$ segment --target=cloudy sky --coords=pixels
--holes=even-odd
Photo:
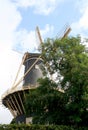
[[[38,42],[37,38],[35,34],[35,29],[37,25],[39,26],[42,37],[42,39],[44,39],[48,37],[54,37],[60,34],[60,32],[63,28],[65,24],[69,24],[71,26],[72,30],[70,34],[70,35],[74,36],[78,34],[80,34],[80,35],[88,38],[88,1],[86,0],[75,0],[77,1],[71,0],[0,0],[0,97],[7,89],[11,87],[15,78],[15,76],[24,53],[25,52],[27,51],[32,52],[36,51],[37,45],[38,47]],[[0,123],[10,123],[13,117],[7,109],[1,105],[0,106]]]

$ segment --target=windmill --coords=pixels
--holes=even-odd
[[[42,63],[41,54],[41,44],[43,43],[39,29],[38,25],[36,28],[37,37],[39,42],[39,47],[40,45],[39,49],[40,53],[32,53],[26,52],[23,57],[16,76],[13,84],[11,88],[12,89],[7,90],[2,96],[2,103],[5,107],[9,109],[13,116],[16,120],[17,123],[22,123],[22,122],[26,123],[26,119],[27,119],[25,115],[25,108],[24,104],[25,100],[25,94],[29,92],[30,89],[35,89],[37,86],[38,88],[37,79],[43,76],[41,71],[38,66]],[[24,71],[24,75],[22,76],[18,82],[17,81],[22,65],[24,65],[25,69]],[[70,28],[66,28],[65,32],[62,38],[66,37],[70,31]],[[22,81],[23,81],[23,85],[19,87],[18,87]],[[27,116],[29,116],[29,120],[31,119],[30,115]]]
[[[2,96],[2,103],[5,107],[9,109],[13,116],[16,120],[17,123],[21,122],[20,123],[24,122],[25,124],[26,120],[25,113],[25,108],[24,104],[25,100],[25,94],[29,92],[30,89],[33,89],[37,87],[38,86],[37,83],[37,79],[41,77],[42,77],[42,73],[38,66],[42,63],[41,54],[37,53],[31,53],[27,52],[25,53],[24,54],[24,55],[22,59],[22,61],[18,69],[17,74],[15,78],[14,82],[11,88],[12,89],[7,90]],[[23,64],[24,66],[24,75],[20,78],[18,82],[17,81],[18,77],[22,67]],[[19,86],[22,81],[23,81],[23,85],[21,86]],[[39,37],[39,32],[37,32],[38,34]],[[37,28],[38,30],[38,27]]]

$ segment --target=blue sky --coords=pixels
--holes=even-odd
[[[56,37],[58,33],[62,30],[63,26],[68,23],[71,26],[72,30],[70,34],[68,35],[75,36],[79,34],[83,37],[84,37],[88,38],[88,1],[86,0],[0,0],[0,62],[1,60],[0,69],[0,98],[5,91],[6,93],[6,90],[10,89],[12,85],[14,80],[20,63],[24,53],[25,52],[27,51],[32,52],[38,47],[38,41],[36,40],[35,29],[37,25],[39,26],[42,38],[42,39],[46,39],[48,37]],[[0,123],[9,123],[12,119],[13,118],[8,109],[4,108],[1,104],[0,106]],[[23,70],[20,75],[20,77],[23,73]],[[17,53],[20,52],[22,53]]]
[[[54,26],[54,31],[53,33],[57,32],[56,33],[60,30],[58,29],[61,29],[64,25],[64,24],[68,23],[71,24],[79,20],[81,16],[81,14],[79,8],[78,6],[77,8],[78,1],[77,3],[72,0],[62,0],[62,2],[58,3],[56,0],[57,5],[56,3],[56,7],[52,12],[52,9],[50,13],[49,14],[46,10],[46,14],[43,10],[43,14],[41,10],[40,9],[39,13],[35,7],[30,7],[28,8],[27,6],[27,9],[20,7],[18,7],[18,9],[21,13],[22,17],[22,20],[20,24],[19,25],[19,29],[22,28],[26,28],[24,29],[30,30],[34,29],[36,25],[40,25],[39,26],[42,30],[45,26],[47,24]],[[47,6],[46,9],[48,8]],[[42,2],[41,3],[42,5]]]
[[[39,10],[39,13],[37,9],[39,7],[33,6],[35,7],[26,7],[28,8],[22,7],[18,7],[19,12],[20,11],[22,18],[22,19],[18,27],[18,30],[22,29],[23,28],[24,28],[29,31],[32,30],[34,30],[37,24],[41,29],[44,29],[46,25],[46,24],[50,24],[49,25],[54,27],[53,34],[53,35],[59,31],[64,25],[64,24],[68,23],[71,24],[79,19],[81,15],[78,8],[77,7],[77,3],[76,3],[72,0],[62,0],[62,2],[58,2],[59,0],[55,2],[57,3],[55,9],[49,13],[46,10],[46,12]],[[40,2],[41,4],[43,3],[41,2]],[[48,7],[45,8],[48,9]]]

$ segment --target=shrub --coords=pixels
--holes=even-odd
[[[0,125],[0,130],[88,130],[88,127],[84,127],[74,128],[73,126],[69,126],[57,125],[32,125],[26,124],[28,125],[24,124],[12,124],[8,125]]]

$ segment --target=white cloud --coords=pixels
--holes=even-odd
[[[79,11],[81,15],[81,16],[78,21],[77,21],[73,23],[72,24],[72,28],[73,32],[79,33],[83,35],[84,35],[83,32],[87,30],[88,30],[88,1],[84,0],[79,1],[79,0],[78,1],[78,4],[77,5],[79,9]]]
[[[84,0],[79,0],[81,1],[78,0],[77,6],[81,15],[81,16],[78,21],[74,22],[74,24],[73,22],[71,26],[72,28],[72,33],[78,35],[76,34],[80,34],[82,39],[83,40],[88,37],[88,30],[87,32],[88,28],[88,1]],[[84,45],[88,46],[88,43],[86,42],[84,42]]]
[[[8,83],[12,83],[10,81],[9,76],[11,76],[11,70],[13,74],[16,71],[12,68],[18,63],[14,62],[13,60],[13,56],[15,59],[16,57],[18,61],[17,62],[19,61],[19,57],[17,58],[17,55],[11,51],[13,45],[15,44],[14,39],[14,34],[18,26],[21,21],[21,16],[19,12],[18,13],[17,8],[12,2],[11,4],[10,0],[3,0],[5,1],[0,1],[0,62],[1,60],[0,69],[0,75],[1,79],[0,84],[0,90],[5,90],[7,87],[8,89],[9,84],[8,85],[7,82],[8,80]],[[0,92],[1,93],[3,91]]]
[[[20,58],[21,56],[16,53],[15,53],[11,50],[14,43],[14,34],[18,26],[21,21],[21,19],[22,19],[20,14],[17,10],[17,8],[15,4],[14,4],[9,0],[0,0],[0,98],[1,96],[7,89],[11,87],[14,77],[16,74],[17,69],[18,65],[20,62]],[[0,123],[9,123],[9,122],[12,118],[11,114],[9,114],[7,110],[6,111],[4,107],[4,110],[0,105]],[[9,118],[4,118],[7,117]]]
[[[85,10],[82,16],[79,21],[79,26],[84,29],[88,29],[88,5],[85,9]]]
[[[28,31],[24,29],[22,30],[21,30],[17,32],[16,32],[15,36],[16,36],[15,40],[15,44],[17,40],[18,43],[13,46],[14,49],[19,51],[23,53],[27,51],[31,52],[35,51],[36,52],[40,43],[38,35],[36,35],[36,30],[34,31],[29,31],[28,33]],[[44,40],[44,38],[48,35],[49,36],[53,33],[54,27],[52,25],[46,24],[44,28],[45,29],[40,29],[40,32],[42,40]]]
[[[36,45],[35,32],[33,31],[29,31],[28,33],[28,31],[24,29],[22,30],[18,30],[20,31],[16,32],[15,37],[16,35],[15,41],[19,42],[16,44],[15,44],[14,48],[17,50],[21,51],[23,53],[26,51],[32,52],[34,49],[34,48]]]
[[[11,73],[14,73],[16,71],[12,68],[15,67],[16,63],[13,60],[13,55],[14,56],[15,56],[14,58],[17,58],[18,60],[17,56],[12,54],[12,51],[10,51],[14,43],[14,32],[16,29],[21,19],[21,17],[19,13],[18,11],[17,13],[16,7],[9,1],[7,0],[3,0],[5,1],[0,1],[0,11],[1,9],[0,14],[0,62],[1,60],[0,69],[0,75],[1,79],[0,86],[0,91],[1,91],[0,93],[2,93],[9,87],[11,87],[8,85],[11,85],[11,77],[12,79]],[[12,72],[11,71],[12,69]]]
[[[51,14],[49,13],[53,12],[60,2],[63,2],[63,0],[36,0],[38,1],[34,0],[18,0],[20,1],[16,0],[15,1],[17,2],[18,6],[26,8],[28,7],[32,7],[33,8],[35,13],[45,15]]]
[[[86,30],[88,29],[88,8],[87,6],[84,12],[79,20],[79,21],[76,22],[72,24],[72,27],[76,28],[80,30],[83,30],[81,29]]]
[[[14,39],[14,32],[19,24],[21,20],[21,17],[18,11],[17,10],[15,5],[13,4],[8,0],[3,0],[5,1],[0,1],[0,44],[1,48],[5,48],[4,47],[6,48],[11,47],[12,43],[13,45]]]
[[[41,31],[42,35],[46,37],[48,34],[52,34],[52,33],[54,30],[54,26],[52,25],[46,24],[45,29]]]
[[[9,124],[11,121],[13,117],[12,116],[9,110],[3,107],[3,109],[0,109],[0,124],[7,123],[5,124]]]

